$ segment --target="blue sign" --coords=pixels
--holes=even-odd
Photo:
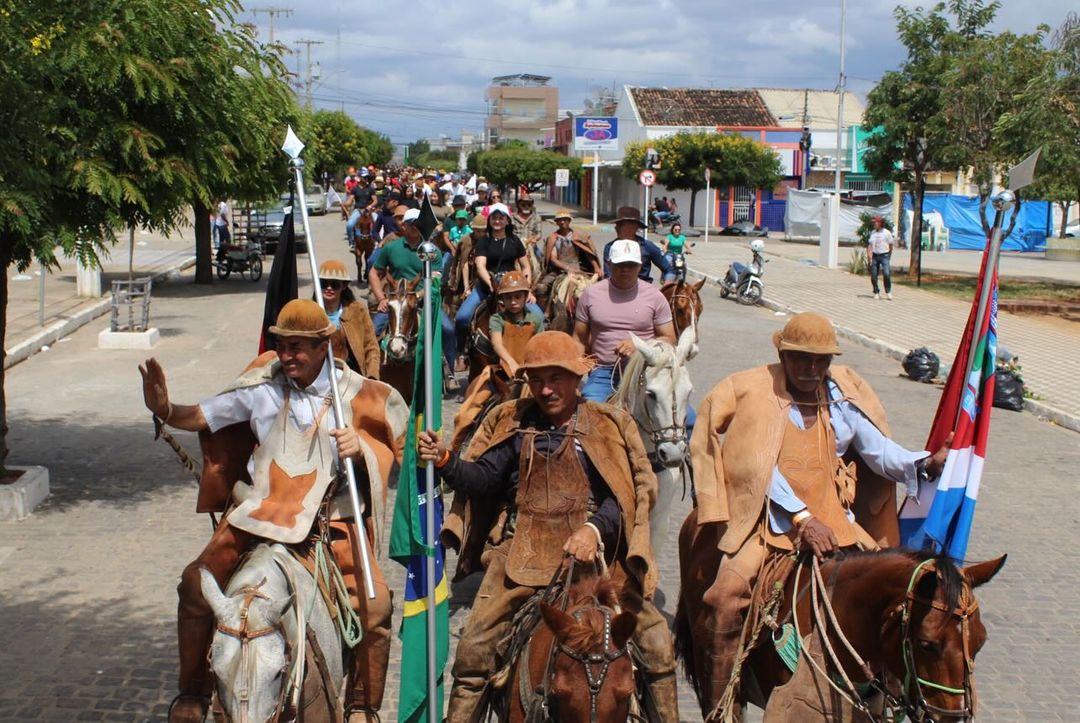
[[[575,117],[575,138],[574,149],[580,151],[618,150],[618,119],[614,117]]]

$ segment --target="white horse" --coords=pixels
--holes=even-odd
[[[628,411],[636,421],[648,456],[658,480],[657,499],[650,516],[651,540],[655,556],[666,542],[672,506],[677,495],[683,494],[689,481],[687,471],[689,452],[686,431],[686,418],[690,395],[693,389],[686,363],[695,341],[695,329],[687,328],[682,333],[675,348],[660,340],[644,341],[631,333],[636,352],[628,359],[612,403]]]
[[[211,647],[211,668],[216,680],[217,704],[233,723],[257,723],[282,719],[288,711],[303,710],[304,721],[339,721],[342,715],[339,697],[343,684],[343,656],[341,638],[311,574],[281,544],[259,544],[230,579],[224,594],[209,571],[202,569],[201,589],[215,616],[216,628]],[[307,642],[316,640],[320,654],[318,664]]]

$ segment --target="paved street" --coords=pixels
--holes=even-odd
[[[181,568],[198,553],[210,533],[209,519],[194,514],[195,485],[164,444],[152,441],[153,428],[141,400],[136,352],[96,350],[97,324],[90,324],[56,347],[8,370],[7,391],[12,464],[46,464],[52,475],[52,497],[29,520],[0,524],[0,611],[4,643],[0,650],[0,718],[7,720],[161,720],[175,685],[175,585]],[[1027,414],[997,410],[971,547],[973,560],[1010,553],[1002,574],[978,593],[990,639],[978,659],[980,719],[992,721],[1072,720],[1080,706],[1073,656],[1080,643],[1076,589],[1080,582],[1080,568],[1066,554],[1080,540],[1072,476],[1080,461],[1078,436]],[[153,320],[163,336],[154,354],[164,365],[174,400],[193,401],[221,388],[255,355],[265,284],[233,279],[208,288],[192,286],[189,274],[155,289]],[[961,324],[950,305],[919,291],[900,288],[893,303],[869,301],[866,279],[838,280],[840,275],[778,258],[770,262],[765,278],[769,297],[822,306],[842,324],[910,346],[929,345],[945,357],[952,353]],[[713,383],[732,371],[775,360],[769,337],[786,319],[765,308],[747,308],[722,300],[712,286],[706,291],[701,353],[691,364],[697,402]],[[899,442],[914,447],[924,442],[940,389],[901,378],[897,361],[842,339],[843,361],[861,371],[882,398]],[[1002,315],[1002,340],[1021,355],[1030,384],[1048,398],[1065,405],[1080,353],[1068,354],[1067,338],[1025,318],[1021,324]],[[663,609],[672,613],[678,593],[674,527],[660,556]],[[741,245],[699,243],[691,262],[721,273],[730,259],[749,256]],[[312,220],[322,257],[348,258],[336,216]],[[452,633],[461,627],[476,580],[454,588]],[[395,720],[399,647],[395,641],[384,720]],[[701,720],[686,683],[681,683],[683,719]],[[393,563],[383,563],[400,601],[404,571]],[[198,450],[193,435],[178,435],[188,450]],[[687,502],[678,502],[676,518],[686,512]]]

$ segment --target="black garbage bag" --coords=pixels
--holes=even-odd
[[[1024,407],[1024,385],[1022,380],[1014,371],[1007,369],[998,369],[995,373],[995,384],[993,406],[1014,411],[1022,411]]]
[[[912,380],[929,383],[938,375],[940,367],[940,361],[938,356],[925,347],[922,347],[911,351],[903,358],[902,365],[906,373]]]

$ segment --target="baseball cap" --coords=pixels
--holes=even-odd
[[[642,262],[640,244],[634,240],[617,240],[612,243],[609,255],[609,260],[612,265],[623,263],[634,263],[640,265]]]
[[[411,223],[416,221],[420,217],[421,213],[419,209],[410,209],[405,212],[402,218],[403,223]]]
[[[492,214],[499,213],[503,214],[509,218],[511,215],[509,209],[505,204],[501,203],[495,203],[487,207],[488,211],[487,215],[490,217]]]
[[[453,216],[456,219],[460,219],[469,220],[469,214],[466,210],[462,209],[463,210],[456,211]]]
[[[487,183],[480,183],[477,187],[477,191],[488,191],[489,187]]]
[[[463,206],[467,205],[467,200],[466,195],[458,194],[453,197],[451,205],[455,206],[459,205]]]

